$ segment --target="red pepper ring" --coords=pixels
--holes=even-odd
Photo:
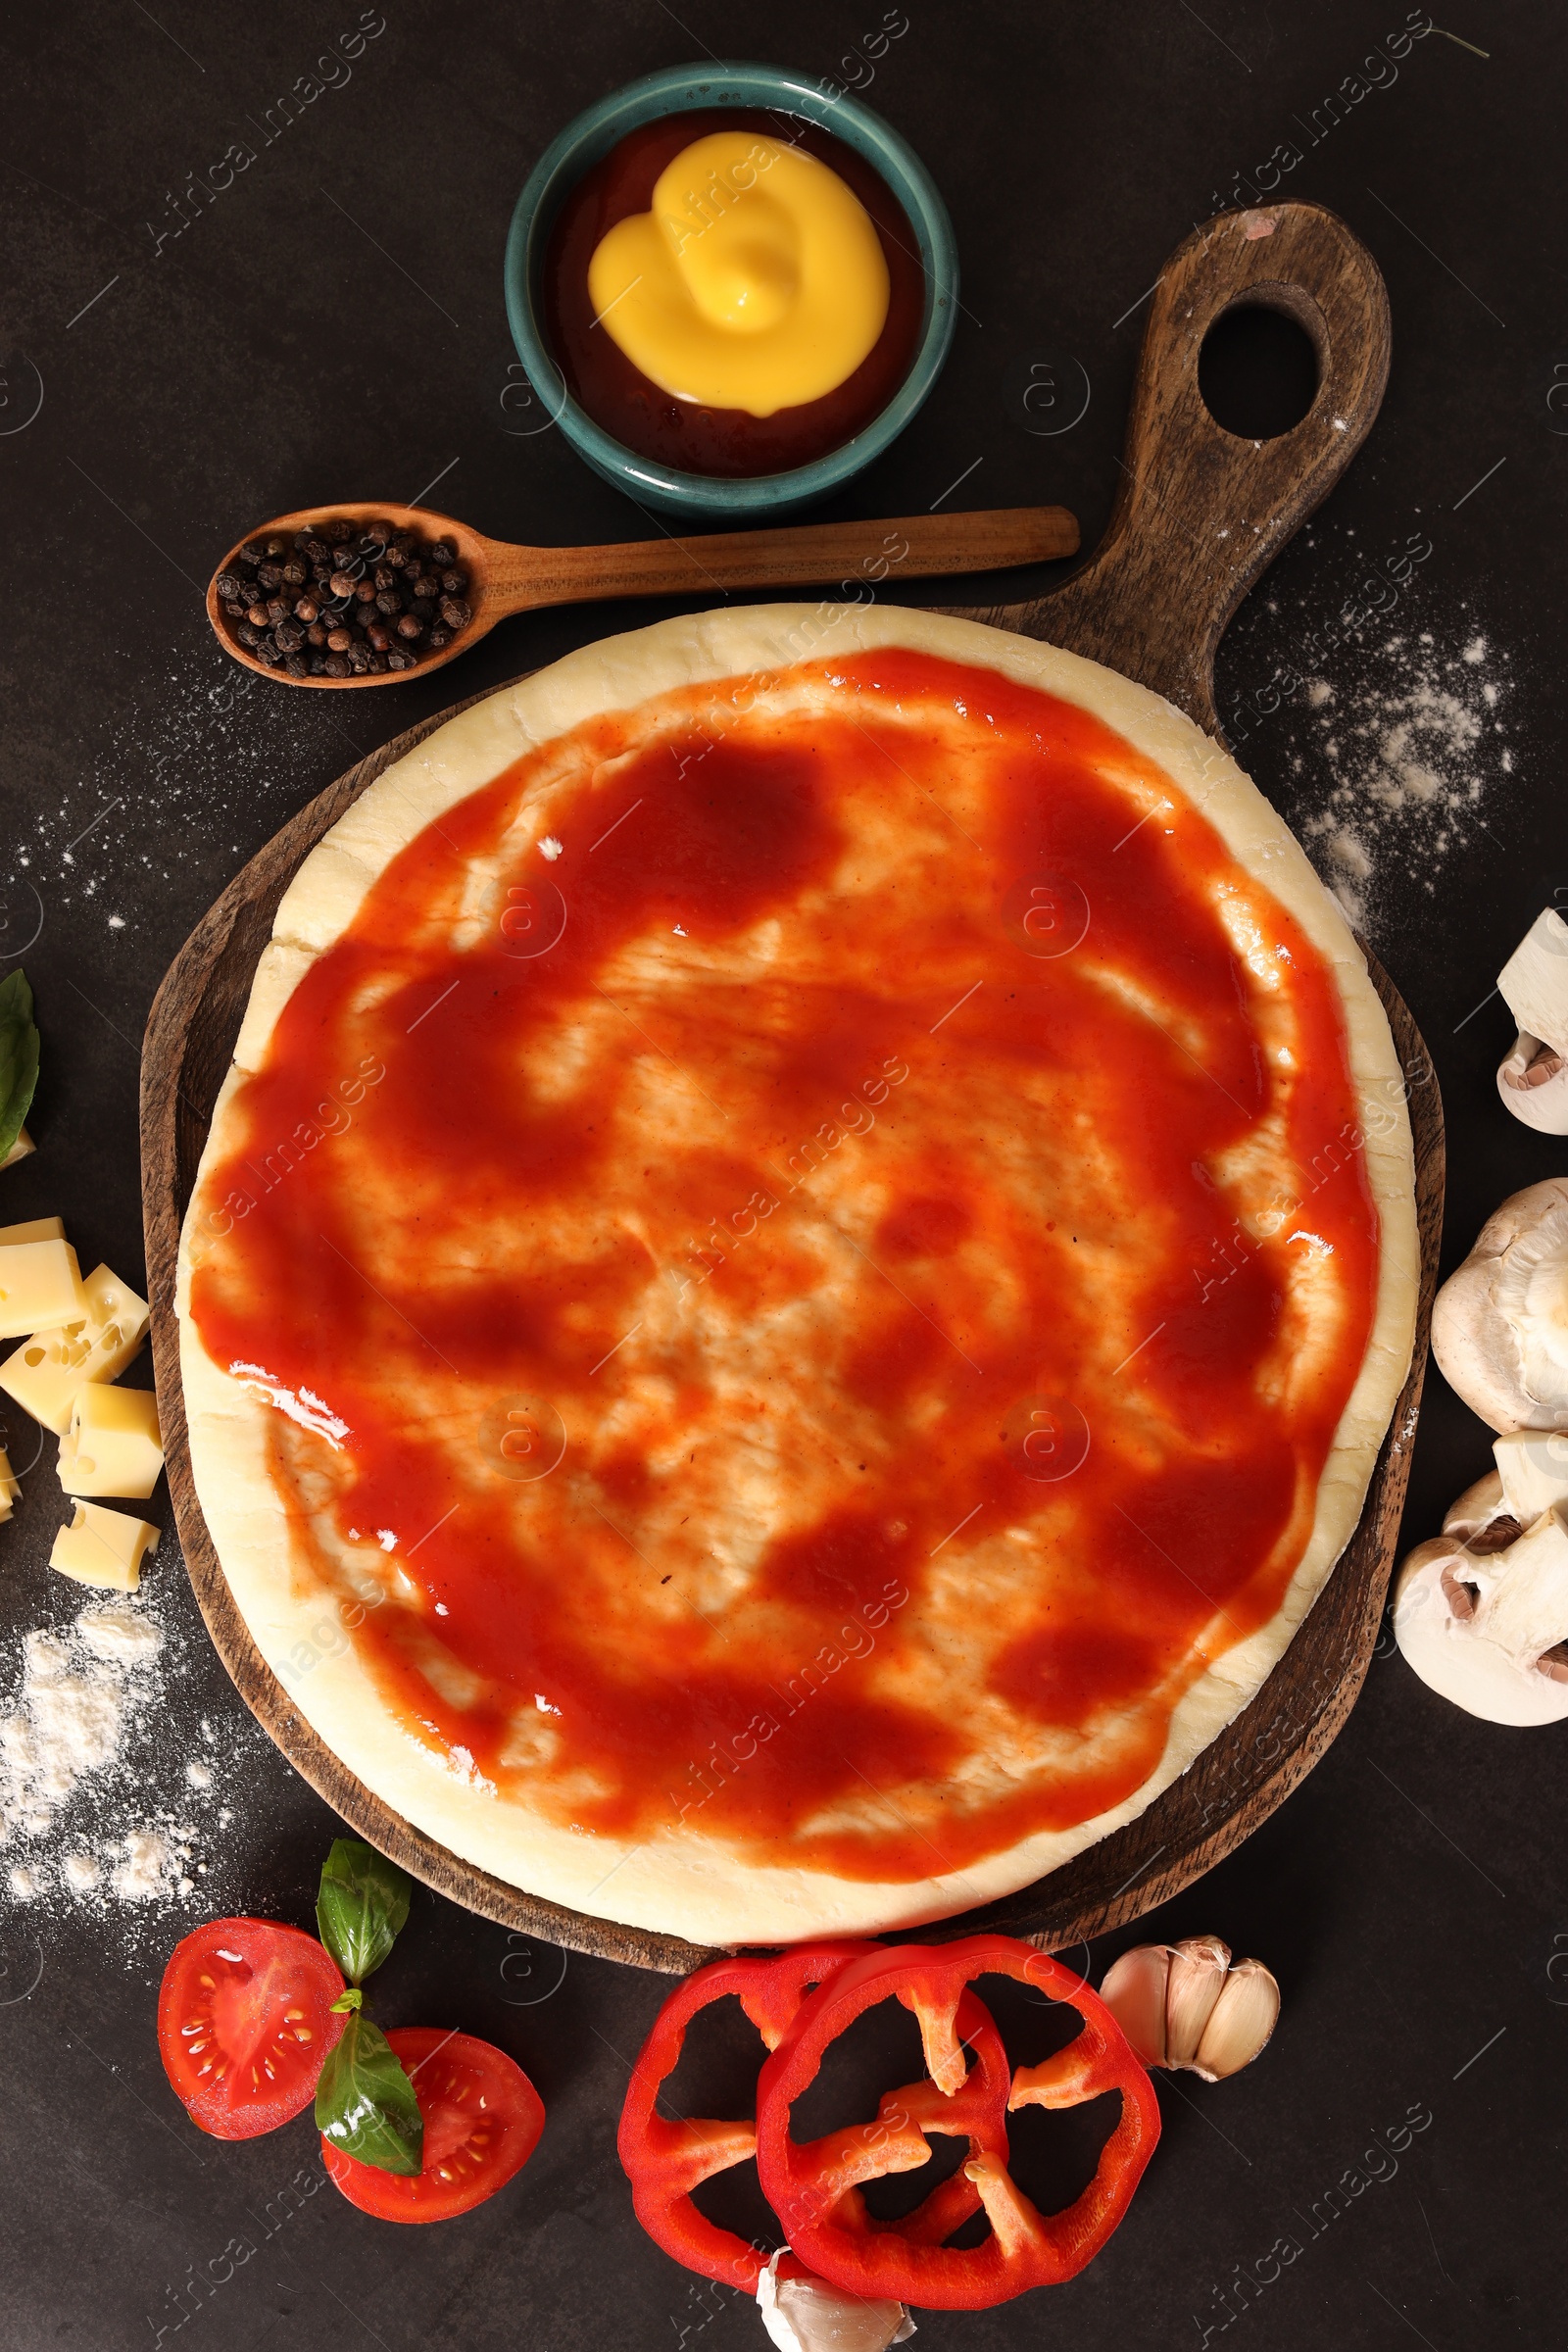
[[[1110,2012],[1077,1976],[1031,1947],[1004,1936],[985,1934],[945,1946],[910,1945],[875,1950],[846,1965],[806,2002],[762,2070],[758,2092],[758,2163],[761,2185],[800,2260],[841,2292],[939,2309],[985,2309],[1029,2289],[1070,2278],[1100,2251],[1122,2218],[1159,2134],[1159,2108],[1149,2078]],[[1121,2093],[1121,2113],[1088,2187],[1065,2212],[1044,2218],[1010,2180],[1004,2148],[973,2151],[961,2170],[992,2221],[991,2235],[974,2249],[956,2249],[911,2233],[867,2230],[856,2184],[894,2168],[866,2126],[801,2145],[789,2135],[790,2110],[814,2080],[828,2047],[864,2010],[893,1995],[918,2017],[929,2074],[925,2130],[942,2131],[944,2111],[956,2121],[970,2084],[962,2047],[968,2029],[971,1981],[988,1973],[1016,1979],[1076,2009],[1084,2022],[1079,2036],[1043,2065],[1016,2070],[1007,2105],[1073,2106],[1113,2088]],[[923,2160],[898,2143],[911,2165]]]
[[[767,2258],[734,2232],[706,2219],[689,2193],[700,2181],[745,2162],[756,2152],[756,2131],[752,2122],[706,2119],[669,2120],[656,2111],[660,2091],[678,2062],[690,2021],[714,2001],[735,1994],[769,2051],[775,2048],[810,1987],[826,1983],[846,1965],[876,1947],[845,1939],[804,1946],[771,1962],[738,1957],[715,1962],[687,1978],[662,2008],[633,2068],[618,2130],[618,2155],[632,2185],[634,2209],[644,2229],[672,2258],[710,2278],[754,2293]],[[785,2256],[779,2276],[803,2277],[806,2267]]]

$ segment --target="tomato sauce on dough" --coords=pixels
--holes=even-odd
[[[1371,1331],[1379,1256],[1341,1004],[1327,960],[1159,769],[1082,708],[977,668],[892,649],[683,690],[558,738],[457,805],[392,859],[338,941],[307,969],[232,1106],[238,1145],[198,1195],[191,1311],[209,1353],[273,1403],[272,1475],[289,1516],[292,1573],[321,1587],[399,1720],[457,1767],[562,1824],[629,1839],[698,1833],[747,1859],[907,1883],[1092,1818],[1136,1790],[1160,1759],[1174,1708],[1209,1663],[1273,1617],[1307,1543],[1322,1470]]]

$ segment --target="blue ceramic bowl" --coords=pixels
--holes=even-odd
[[[716,63],[704,69],[672,68],[643,77],[585,110],[548,147],[520,193],[511,224],[504,263],[507,309],[514,344],[527,375],[569,443],[595,471],[644,505],[685,516],[767,520],[798,510],[841,488],[887,448],[921,407],[946,358],[956,318],[957,262],[952,227],[941,197],[917,156],[877,115],[848,96],[832,97],[803,76],[761,64]],[[569,393],[543,335],[537,304],[539,271],[560,205],[576,181],[628,132],[655,118],[722,108],[778,110],[819,125],[854,149],[872,167],[900,203],[916,236],[926,284],[921,332],[908,375],[887,407],[851,441],[811,464],[777,474],[719,478],[670,468],[632,452],[595,422]]]

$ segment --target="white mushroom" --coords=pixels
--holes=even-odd
[[[1498,975],[1498,989],[1520,1031],[1515,1045],[1497,1070],[1500,1099],[1514,1115],[1541,1132],[1568,1135],[1568,926],[1554,909],[1547,908],[1538,918]]]
[[[1568,1429],[1568,1179],[1550,1179],[1514,1194],[1487,1222],[1469,1256],[1438,1293],[1433,1315],[1432,1349],[1446,1377],[1461,1398],[1496,1431]]]
[[[1513,1115],[1537,1131],[1554,1135],[1568,1135],[1568,1057],[1551,1046],[1524,1031],[1497,1069],[1497,1088],[1502,1101]]]
[[[1500,1469],[1494,1468],[1463,1493],[1449,1508],[1443,1521],[1443,1534],[1481,1551],[1499,1548],[1516,1538],[1526,1521],[1510,1511]],[[1505,1441],[1499,1440],[1494,1446],[1494,1453]]]
[[[1147,2066],[1197,2072],[1209,2082],[1231,2076],[1257,2056],[1272,2034],[1281,2008],[1278,1983],[1261,1962],[1249,1959],[1232,1965],[1229,1948],[1215,1937],[1187,1938],[1176,1946],[1141,1945],[1121,1955],[1107,1972],[1100,1991],[1139,2059]]]
[[[1416,1546],[1401,1567],[1394,1606],[1394,1627],[1400,1651],[1422,1681],[1445,1697],[1481,1719],[1517,1727],[1568,1719],[1568,1512],[1560,1503],[1509,1538],[1503,1535],[1512,1518],[1497,1516],[1468,1544],[1454,1531]]]

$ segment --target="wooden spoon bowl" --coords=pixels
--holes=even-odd
[[[840,579],[846,596],[873,592],[878,581],[993,570],[1072,556],[1080,546],[1077,520],[1069,511],[1054,506],[818,524],[791,524],[748,531],[584,547],[546,548],[496,541],[442,513],[395,504],[341,502],[283,514],[249,531],[225,556],[207,590],[207,612],[223,649],[244,666],[292,686],[340,690],[394,685],[430,672],[468,651],[502,619],[520,611],[631,596],[721,594],[731,589],[798,587]],[[361,536],[373,521],[449,542],[466,578],[471,619],[445,647],[419,655],[412,668],[335,677],[296,676],[263,662],[237,640],[217,589],[218,575],[236,568],[241,549],[271,535],[286,538],[333,520],[349,521]]]

